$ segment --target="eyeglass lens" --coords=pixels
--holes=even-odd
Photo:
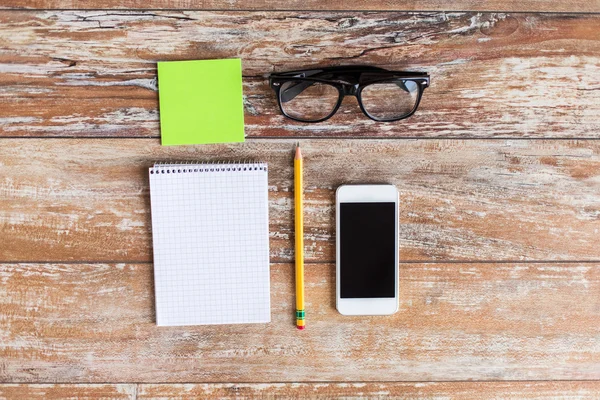
[[[338,89],[331,85],[318,82],[304,81],[289,81],[282,84],[280,91],[280,102],[282,110],[288,116],[305,121],[316,121],[325,118],[331,114],[337,105],[339,98],[339,93]]]
[[[379,120],[392,120],[401,118],[411,113],[416,105],[419,94],[419,89],[416,82],[408,80],[398,80],[393,82],[375,83],[364,87],[361,93],[361,99],[363,107],[368,114],[372,117]]]

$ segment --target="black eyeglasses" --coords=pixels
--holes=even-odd
[[[335,115],[345,95],[355,96],[363,113],[372,120],[383,122],[395,121],[407,118],[416,111],[425,88],[429,86],[430,78],[428,74],[420,72],[390,71],[376,67],[362,66],[347,66],[295,71],[273,74],[269,78],[270,85],[277,95],[278,104],[284,116],[300,122],[322,122]]]

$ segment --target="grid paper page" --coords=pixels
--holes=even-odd
[[[241,164],[158,164],[150,169],[150,184],[157,326],[215,324],[256,323],[270,322],[270,281],[269,262],[267,165],[263,163]]]

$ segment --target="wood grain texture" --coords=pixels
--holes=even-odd
[[[98,399],[109,400],[136,400],[136,384],[0,384],[0,399],[5,400],[34,400],[38,399],[53,400],[73,399],[82,400],[94,400]]]
[[[432,140],[424,141],[304,140],[302,146],[305,157],[305,234],[306,254],[308,262],[330,262],[334,260],[334,191],[342,183],[390,182],[398,187],[401,201],[400,236],[401,260],[600,260],[600,250],[597,241],[600,225],[600,141],[486,141]],[[229,145],[163,147],[154,139],[3,139],[0,153],[0,261],[101,261],[128,262],[151,261],[151,232],[147,168],[158,160],[225,160],[254,159],[269,162],[269,189],[271,261],[276,262],[293,261],[292,141],[265,140]]]
[[[600,2],[596,0],[572,0],[559,2],[550,0],[501,1],[497,0],[472,1],[468,0],[453,1],[449,0],[377,0],[367,1],[353,0],[288,0],[284,1],[262,0],[151,0],[88,0],[84,1],[64,0],[4,0],[0,8],[59,9],[155,9],[230,10],[340,10],[390,11],[399,10],[448,11],[466,11],[537,12],[600,12]]]
[[[273,398],[360,399],[450,400],[454,399],[469,400],[494,399],[503,400],[545,400],[550,399],[595,400],[600,396],[600,384],[596,382],[581,382],[563,381],[559,382],[418,382],[401,383],[397,382],[373,383],[366,382],[346,383],[305,383],[243,384],[139,384],[138,400],[155,400],[169,398],[184,400],[203,398],[238,399]]]
[[[307,383],[270,383],[254,384],[250,383],[174,384],[106,384],[102,385],[88,384],[0,384],[0,400],[17,400],[56,399],[75,398],[79,400],[96,399],[164,400],[169,399],[187,400],[196,399],[234,399],[238,400],[251,399],[293,398],[314,399],[353,399],[442,400],[460,399],[465,400],[497,399],[534,400],[560,399],[581,400],[596,400],[600,395],[600,383],[590,381],[524,382],[520,381],[507,382],[399,382]]]
[[[159,137],[155,65],[158,60],[172,60],[241,57],[243,61],[246,131],[247,137],[469,137],[600,138],[600,15],[468,13],[425,12],[421,13],[307,12],[244,12],[50,11],[38,12],[0,11],[0,136]],[[273,71],[346,64],[368,64],[394,69],[427,70],[432,76],[432,86],[427,89],[417,114],[404,122],[376,123],[363,116],[354,98],[347,98],[335,117],[323,124],[296,123],[281,116],[266,78]]]
[[[294,301],[293,268],[291,264],[271,264],[272,323],[266,324],[177,327],[157,327],[154,323],[152,264],[0,264],[0,304],[3,314],[0,324],[0,381],[20,383],[33,382],[141,382],[256,382],[350,381],[521,380],[588,380],[600,378],[600,327],[597,322],[600,315],[600,264],[594,263],[400,264],[400,312],[388,317],[343,317],[335,311],[333,264],[309,264],[306,269],[307,329],[299,332],[294,325]]]

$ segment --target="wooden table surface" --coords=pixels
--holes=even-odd
[[[76,398],[137,399],[220,397],[226,398],[351,396],[405,398],[600,399],[600,48],[600,0],[451,1],[447,0],[291,0],[286,3],[263,0],[92,0],[4,0],[0,6],[0,399]],[[155,327],[153,273],[147,167],[157,160],[222,160],[255,158],[269,162],[272,323],[266,325]],[[391,317],[343,317],[335,311],[334,190],[343,182],[385,182],[396,184],[400,191],[400,310]],[[282,117],[265,78],[273,71],[346,64],[367,64],[390,68],[428,71],[433,79],[415,116],[399,123],[376,123],[365,118],[352,98],[346,100],[335,117],[319,125],[295,123]],[[242,57],[247,142],[242,144],[161,147],[159,137],[156,61],[208,58]],[[294,328],[292,152],[294,142],[301,141],[305,155],[307,330]]]

